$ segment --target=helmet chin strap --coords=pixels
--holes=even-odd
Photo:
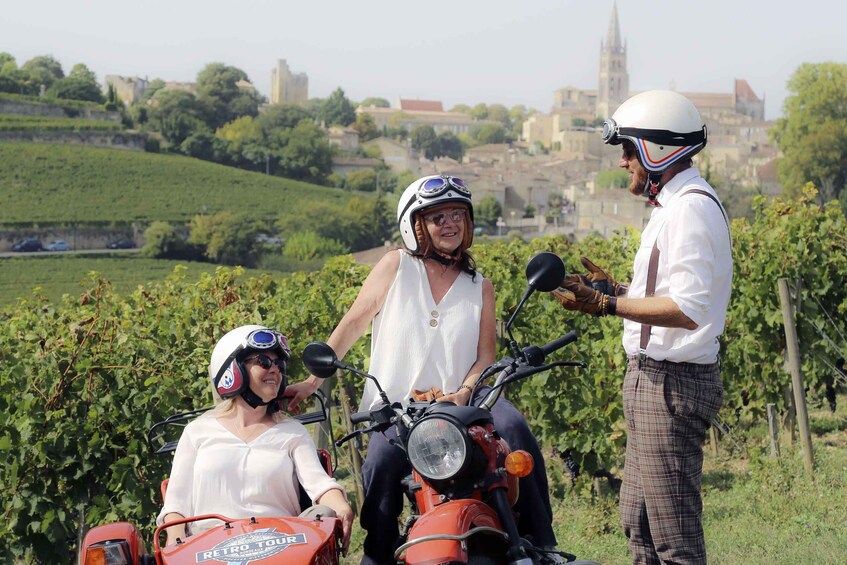
[[[434,260],[439,263],[446,266],[453,266],[458,262],[458,258],[454,256],[443,253],[436,250],[434,250],[426,256],[426,258]]]
[[[279,402],[279,395],[271,400],[266,402],[265,402],[248,387],[241,393],[241,396],[248,405],[254,409],[262,406],[266,406],[267,414],[271,415],[280,410]]]
[[[643,191],[644,195],[648,198],[649,203],[654,206],[658,206],[657,197],[663,186],[661,179],[664,171],[660,172],[650,172],[645,183]]]

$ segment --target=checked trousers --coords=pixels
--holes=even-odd
[[[722,405],[723,391],[718,363],[706,365],[660,361],[632,357],[629,361],[623,388],[624,411],[627,427],[627,443],[624,476],[620,497],[621,518],[634,565],[706,564],[706,553],[702,521],[701,483],[703,460],[702,446],[708,425]]]

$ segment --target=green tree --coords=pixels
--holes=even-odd
[[[353,171],[346,175],[345,188],[351,191],[363,191],[372,192],[376,190],[376,172],[372,169],[361,169],[363,170]]]
[[[376,97],[367,97],[360,105],[364,107],[390,108],[390,102],[384,98]]]
[[[166,222],[160,221],[154,221],[145,231],[145,244],[139,252],[146,257],[164,259],[195,259],[193,249],[187,244],[183,238],[177,231],[174,226]]]
[[[284,104],[271,105],[264,109],[256,118],[256,122],[258,123],[266,137],[270,135],[274,130],[280,130],[291,129],[297,126],[301,121],[310,119],[314,117],[304,108],[298,105]]]
[[[148,82],[147,87],[139,100],[138,105],[146,105],[148,101],[154,97],[156,93],[165,88],[165,82],[161,79],[155,79]]]
[[[436,148],[434,152],[435,156],[446,156],[458,161],[461,160],[465,150],[464,146],[458,137],[453,133],[449,131],[445,131],[438,134]]]
[[[190,223],[190,235],[187,243],[197,246],[205,258],[213,262],[228,265],[254,266],[259,252],[259,246],[257,238],[262,225],[253,217],[243,214],[233,214],[229,212],[222,212],[214,215],[201,215],[193,217]]]
[[[372,115],[366,112],[361,112],[356,115],[356,121],[350,126],[359,133],[359,139],[362,141],[367,141],[380,136],[381,134],[380,130],[376,127],[374,119]]]
[[[408,170],[402,172],[397,175],[395,184],[394,191],[400,194],[414,181],[419,177],[412,172]]]
[[[409,135],[411,142],[413,148],[423,152],[427,159],[433,159],[438,149],[438,141],[437,136],[432,126],[426,125],[423,125],[414,127]]]
[[[503,213],[503,208],[499,201],[494,196],[486,196],[479,201],[474,207],[475,225],[490,227],[495,227],[498,219],[502,217]]]
[[[796,196],[807,181],[814,182],[824,200],[837,199],[847,183],[847,106],[844,102],[847,98],[847,64],[835,63],[825,63],[813,64],[805,63],[798,68],[788,82],[789,97],[784,101],[784,117],[778,120],[771,134],[784,155],[778,165],[778,175],[784,191],[790,196]]]
[[[473,139],[480,144],[495,144],[504,143],[506,140],[506,131],[501,124],[486,124],[484,125],[477,125],[472,127],[470,132]]]
[[[41,86],[48,88],[55,82],[65,76],[60,63],[51,56],[37,56],[25,62],[20,69],[27,74],[37,90]]]
[[[472,108],[469,113],[474,118],[478,120],[488,119],[488,107],[483,103],[479,103]]]
[[[356,119],[355,109],[347,98],[342,88],[338,87],[321,105],[318,117],[326,126],[335,125],[347,126],[353,123]]]
[[[265,165],[265,155],[260,156],[260,163],[248,158],[248,154],[256,158],[257,156],[255,146],[265,146],[262,128],[252,116],[243,116],[224,125],[215,132],[215,136],[225,143],[227,153],[232,163],[252,169]]]
[[[207,122],[210,128],[214,130],[235,119],[242,116],[256,116],[261,99],[254,89],[241,87],[238,83],[249,82],[249,78],[243,70],[220,63],[212,63],[205,66],[199,73],[197,77],[196,87],[198,100],[207,108]]]
[[[453,106],[450,111],[459,113],[470,114],[472,109],[471,107],[465,104],[458,104],[454,106]]]
[[[103,103],[105,100],[95,74],[84,64],[78,63],[72,69],[68,76],[63,78],[57,79],[46,91],[47,95],[53,97],[61,99],[81,100],[99,103]]]
[[[299,261],[306,261],[340,255],[344,254],[348,252],[347,248],[340,242],[336,240],[327,238],[320,235],[314,231],[305,231],[296,233],[289,237],[286,241],[283,251],[283,256],[287,258]]]
[[[277,174],[290,178],[310,181],[321,183],[331,171],[332,163],[332,150],[323,131],[309,120],[302,120],[295,128],[275,132],[272,137],[272,144],[271,155],[277,160],[278,166]]]
[[[194,133],[202,131],[209,131],[206,121],[205,108],[192,93],[181,90],[162,89],[157,92],[152,101],[148,114],[148,122],[152,128],[159,132],[172,146],[177,147],[188,137]]]
[[[509,110],[504,106],[500,104],[492,104],[488,106],[488,114],[487,119],[500,122],[503,126],[504,129],[508,131],[512,129],[512,122]]]

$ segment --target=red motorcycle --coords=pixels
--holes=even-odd
[[[201,515],[170,522],[167,526],[210,519],[220,520],[222,524],[192,536],[175,545],[161,546],[160,541],[166,525],[159,526],[154,533],[152,553],[148,553],[141,533],[133,524],[126,522],[107,524],[93,528],[87,533],[82,544],[79,563],[83,565],[187,565],[205,564],[316,565],[338,565],[341,552],[342,529],[340,519],[317,515],[310,519],[291,517],[234,518],[217,515]],[[148,440],[158,455],[176,450],[178,435],[187,423],[209,408],[174,415],[154,425],[148,432]],[[327,405],[322,395],[318,393],[321,409],[311,413],[295,416],[302,423],[307,424],[328,420]],[[330,454],[325,450],[319,450],[319,457],[330,476],[333,472]],[[311,501],[301,487],[300,503],[303,510],[311,505]],[[167,487],[167,478],[160,484],[163,500]]]
[[[518,478],[528,475],[533,469],[532,455],[523,451],[512,451],[494,428],[490,410],[506,385],[554,367],[585,366],[579,362],[560,361],[544,364],[546,356],[574,341],[577,334],[570,332],[549,344],[520,349],[511,337],[512,357],[504,358],[484,371],[477,385],[495,373],[499,373],[489,392],[477,406],[458,406],[450,402],[425,403],[411,401],[405,409],[400,403],[391,403],[375,377],[340,362],[330,346],[316,341],[308,345],[303,352],[304,363],[313,375],[327,379],[339,368],[361,375],[374,381],[382,402],[372,410],[353,414],[350,420],[355,424],[368,422],[368,426],[338,440],[338,446],[360,435],[384,431],[394,426],[413,470],[411,477],[403,482],[413,510],[407,519],[395,557],[399,563],[421,565],[456,563],[527,565],[544,562],[551,552],[542,550],[519,535],[512,508],[518,497]],[[508,331],[529,296],[536,290],[548,292],[558,287],[566,273],[561,258],[551,253],[541,253],[532,258],[526,268],[528,288],[506,327]],[[590,561],[575,561],[575,556],[562,552],[555,553],[571,562],[588,565]]]

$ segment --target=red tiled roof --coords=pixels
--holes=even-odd
[[[443,106],[441,101],[414,100],[400,99],[399,102],[401,110],[412,111],[422,111],[443,112]]]
[[[735,79],[735,94],[738,99],[747,100],[759,101],[760,100],[749,85],[746,80],[740,79]]]

